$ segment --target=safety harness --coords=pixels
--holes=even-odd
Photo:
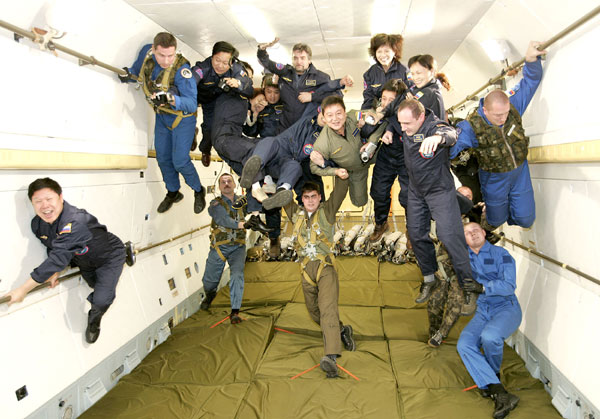
[[[222,260],[226,262],[226,259],[221,251],[219,247],[220,245],[237,243],[241,245],[245,245],[246,231],[242,229],[232,229],[217,225],[213,219],[211,223],[211,246],[217,253]],[[222,197],[217,197],[216,201],[226,209],[230,217],[237,221],[242,221],[245,217],[243,206],[235,211],[228,206]]]
[[[153,58],[152,49],[149,49],[143,62],[140,74],[140,82],[147,100],[156,113],[163,113],[177,115],[172,125],[169,129],[174,130],[179,124],[183,118],[196,116],[197,112],[190,114],[185,113],[182,111],[173,110],[168,103],[158,106],[154,104],[150,98],[158,89],[168,93],[169,88],[174,85],[174,81],[177,70],[184,64],[189,64],[188,60],[184,58],[181,54],[177,54],[175,61],[170,67],[161,70],[154,82],[151,77],[156,64]]]
[[[317,251],[317,246],[321,243],[331,250],[333,246],[319,224],[319,217],[322,210],[320,207],[312,218],[317,221],[312,223],[308,236],[308,242],[301,232],[308,230],[307,219],[304,215],[304,211],[298,212],[298,218],[294,225],[293,235],[296,239],[298,256],[302,252],[305,256],[300,263],[302,275],[309,284],[316,286],[323,269],[327,265],[335,266],[335,258],[333,253],[322,254]],[[316,280],[314,281],[310,278],[305,269],[308,263],[313,260],[318,260],[321,262],[317,271]]]
[[[528,153],[529,138],[525,134],[521,117],[516,108],[511,103],[509,114],[502,128],[488,124],[479,114],[477,109],[474,109],[466,119],[471,124],[479,145],[474,151],[478,161],[480,169],[490,172],[499,173],[507,172],[515,169],[521,165],[527,157]]]

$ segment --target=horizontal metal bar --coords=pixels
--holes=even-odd
[[[499,75],[491,79],[485,84],[474,92],[466,97],[464,100],[447,109],[448,113],[453,113],[462,105],[471,100],[475,100],[478,94],[493,84],[506,77],[508,72],[519,68],[525,61],[525,57],[502,71]],[[600,5],[549,39],[538,47],[539,50],[543,50],[556,42],[600,13]]]
[[[505,237],[503,233],[498,234],[496,233],[492,233],[501,238],[501,239],[534,255],[552,263],[560,267],[576,274],[600,286],[600,280],[594,277],[579,270],[559,261],[536,250],[530,247],[528,247],[522,244]]]
[[[172,242],[188,235],[190,235],[205,228],[210,227],[210,224],[208,224],[192,230],[188,232],[184,233],[163,241],[153,244],[147,246],[139,249],[135,249],[135,253],[136,255],[143,252],[162,245]],[[80,275],[82,273],[78,270],[59,277],[58,280],[60,282]],[[46,288],[50,286],[50,282],[45,282],[32,289],[28,294],[28,295],[32,293]],[[10,301],[10,297],[0,297],[0,304],[8,303]]]
[[[115,67],[98,60],[92,56],[88,56],[54,42],[55,41],[50,41],[49,43],[53,49],[58,50],[73,56],[79,59],[86,64],[96,65],[120,75],[126,75],[127,73],[125,70]],[[0,26],[16,34],[27,38],[33,41],[36,39],[35,34],[30,31],[20,28],[0,19]],[[139,79],[131,74],[130,78],[137,80]]]

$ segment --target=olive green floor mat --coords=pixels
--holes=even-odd
[[[422,279],[416,265],[379,264],[375,258],[340,258],[336,261],[340,279],[339,313],[342,322],[353,326],[357,349],[354,353],[344,351],[337,361],[340,368],[340,377],[328,380],[319,365],[324,349],[319,326],[311,320],[304,304],[298,264],[289,262],[246,263],[246,282],[241,314],[243,322],[233,326],[229,321],[229,288],[225,287],[220,290],[210,310],[197,312],[172,330],[172,336],[150,353],[132,373],[126,376],[103,398],[83,414],[84,418],[258,418],[262,419],[299,418],[384,418],[413,419],[492,418],[493,401],[481,397],[456,351],[457,338],[469,319],[461,317],[440,349],[427,346],[428,322],[425,304],[417,305],[413,302]],[[521,397],[520,405],[507,418],[560,418],[542,384],[530,376],[517,352],[506,346],[502,368],[502,380],[507,389]]]

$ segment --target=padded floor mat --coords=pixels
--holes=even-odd
[[[340,281],[339,311],[341,322],[352,325],[357,347],[355,352],[344,351],[337,361],[341,377],[328,380],[318,364],[324,354],[320,327],[310,319],[304,303],[298,264],[289,262],[255,262],[246,264],[246,285],[240,314],[244,321],[232,326],[227,318],[230,311],[228,286],[220,290],[209,311],[199,311],[173,329],[170,337],[155,349],[128,375],[84,414],[82,418],[182,418],[224,418],[257,419],[338,418],[445,419],[488,418],[492,416],[493,402],[480,396],[477,390],[466,390],[474,385],[456,350],[457,339],[470,318],[461,317],[444,343],[436,349],[427,346],[428,322],[425,304],[418,305],[413,302],[422,279],[416,265],[378,264],[375,258],[338,258]],[[517,353],[506,345],[501,373],[504,386],[522,399],[519,404],[508,419],[560,418],[541,382],[531,377]]]

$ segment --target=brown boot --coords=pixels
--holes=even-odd
[[[277,259],[280,255],[280,244],[278,236],[277,238],[271,238],[270,240],[269,257],[273,259]]]
[[[388,231],[389,227],[387,220],[384,223],[380,224],[376,224],[373,232],[369,239],[370,242],[376,242],[381,239],[381,238],[386,231]]]

